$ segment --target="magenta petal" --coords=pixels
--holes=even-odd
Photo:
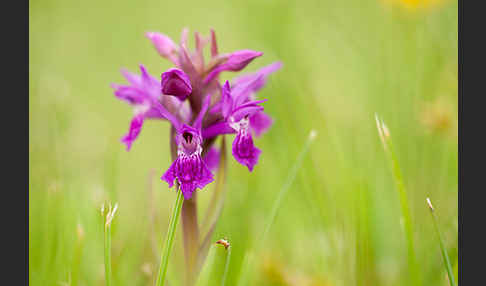
[[[176,172],[175,171],[177,161],[178,160],[174,161],[166,172],[162,175],[161,180],[163,180],[167,182],[170,189],[173,185],[173,183],[176,178],[175,175]]]
[[[249,119],[251,129],[253,130],[256,137],[258,137],[269,129],[273,123],[273,119],[262,111],[261,111],[252,115]]]
[[[155,32],[148,32],[145,34],[148,39],[150,39],[157,51],[161,56],[170,60],[175,64],[177,65],[177,47],[173,41],[167,36],[163,34]]]
[[[220,153],[218,149],[214,147],[211,147],[206,154],[203,159],[203,160],[210,170],[212,171],[216,170],[219,164]]]
[[[263,75],[258,75],[254,77],[253,77],[246,81],[236,84],[234,84],[234,87],[232,91],[232,94],[234,98],[235,105],[239,106],[245,102],[249,99],[250,95],[256,91],[258,86],[260,86],[264,79]]]
[[[252,60],[264,54],[263,53],[250,50],[240,50],[228,55],[226,61],[220,65],[214,68],[209,74],[204,81],[205,85],[206,84],[216,77],[220,73],[223,71],[239,71],[246,67]]]
[[[161,74],[161,83],[162,93],[168,95],[172,95],[178,97],[181,101],[185,99],[192,92],[192,88],[189,77],[181,70],[176,68],[173,68]]]
[[[211,113],[213,114],[216,113],[222,112],[222,104],[221,100],[219,101],[212,106],[214,107],[211,107],[210,112]]]
[[[239,106],[239,107],[232,111],[232,116],[234,121],[239,121],[245,117],[250,117],[255,113],[263,111],[264,109],[263,107],[258,105],[258,104],[266,101],[267,100],[263,100],[259,101],[247,102]]]
[[[123,68],[121,71],[122,75],[126,78],[128,82],[135,86],[138,86],[142,84],[141,77],[142,76],[133,73]]]
[[[238,77],[233,80],[235,86],[247,83],[255,80],[255,78],[262,77],[262,79],[258,80],[258,84],[253,85],[253,92],[256,92],[261,89],[264,85],[268,76],[269,75],[274,72],[278,70],[282,67],[282,63],[278,61],[277,61],[260,69],[254,73],[242,75]]]
[[[224,66],[224,70],[235,71],[239,71],[246,67],[252,60],[259,56],[263,55],[263,53],[250,50],[241,50],[235,52],[231,54],[230,55],[227,61],[223,64]]]
[[[209,107],[211,100],[211,95],[208,95],[204,98],[203,103],[203,104],[199,113],[193,124],[193,127],[199,130],[201,130],[202,124],[203,119]]]
[[[232,146],[232,153],[234,157],[239,163],[247,166],[249,171],[251,172],[258,161],[261,150],[255,147],[253,143],[253,139],[247,130],[241,130],[237,135],[234,140]]]
[[[178,156],[178,157],[161,178],[169,184],[169,187],[172,187],[174,181],[176,178],[178,182],[185,199],[190,199],[193,193],[197,188],[201,189],[214,180],[211,172],[200,156],[195,154],[189,156],[182,154]]]
[[[127,102],[131,104],[139,104],[143,102],[146,97],[146,92],[145,92],[139,88],[130,86],[120,85],[114,84],[111,86],[115,89],[114,93],[116,97]]]
[[[121,138],[121,142],[125,144],[126,146],[126,150],[129,151],[133,142],[138,136],[141,130],[144,121],[144,117],[142,114],[136,116],[132,119],[128,133]]]
[[[226,81],[223,87],[221,92],[222,96],[221,102],[222,114],[224,118],[227,118],[233,108],[233,102],[230,88],[229,81]]]
[[[213,58],[217,56],[218,54],[218,48],[216,39],[215,32],[212,28],[211,31],[211,57]]]
[[[140,65],[141,75],[137,75],[130,72],[124,69],[121,71],[125,78],[129,81],[130,85],[126,85],[112,84],[112,86],[115,90],[115,94],[118,98],[126,101],[132,104],[139,104],[144,102],[148,99],[159,99],[161,94],[160,82],[155,78],[153,76],[149,75],[146,69],[143,65]]]
[[[176,117],[176,116],[171,113],[159,102],[155,100],[150,101],[152,105],[152,109],[155,113],[155,111],[159,112],[160,116],[161,116],[171,122],[174,127],[178,130],[180,129],[182,125]]]
[[[214,137],[218,135],[235,133],[235,130],[227,123],[229,122],[218,122],[202,130],[202,137],[205,139]]]
[[[258,70],[258,71],[253,73],[240,76],[234,79],[232,84],[233,88],[232,90],[235,103],[235,105],[238,105],[245,101],[249,98],[251,94],[258,92],[266,83],[267,77],[272,73],[276,71],[282,67],[282,62],[275,62]]]
[[[200,189],[203,189],[207,184],[211,183],[214,179],[212,174],[210,170],[206,164],[201,159],[201,172],[200,176],[196,182],[196,187]]]

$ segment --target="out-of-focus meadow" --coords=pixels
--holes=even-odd
[[[136,73],[141,62],[158,78],[171,64],[159,56],[144,33],[151,30],[165,33],[178,42],[183,27],[208,35],[210,27],[215,29],[221,53],[250,48],[265,54],[251,63],[245,71],[251,71],[277,60],[283,61],[284,67],[270,77],[267,85],[257,96],[269,99],[263,107],[276,120],[270,131],[254,142],[264,152],[252,173],[233,159],[229,160],[228,191],[223,212],[212,240],[227,237],[231,243],[232,253],[226,285],[236,285],[244,280],[250,285],[412,285],[408,270],[406,239],[400,223],[400,202],[390,165],[377,131],[374,114],[378,113],[388,127],[401,168],[410,203],[414,231],[415,253],[422,285],[449,285],[433,223],[425,199],[431,198],[457,280],[457,190],[458,186],[457,117],[457,1],[354,0],[334,1],[111,1],[31,0],[29,15],[29,164],[29,277],[31,285],[104,285],[103,250],[103,229],[100,208],[105,199],[120,204],[113,222],[112,244],[114,285],[152,285],[175,196],[159,178],[171,163],[168,140],[169,123],[160,121],[147,121],[129,153],[119,139],[128,129],[132,108],[114,97],[110,84],[126,82],[119,72],[123,66]],[[318,133],[290,189],[283,199],[266,241],[258,242],[275,201],[312,128]],[[181,228],[179,224],[168,273],[170,286],[183,283],[184,263]],[[207,278],[211,286],[220,283],[224,268],[225,250],[220,246],[212,246]],[[198,194],[201,215],[206,210],[212,186]],[[245,259],[254,255],[248,272],[242,272]],[[225,73],[223,79],[234,77],[235,73]]]

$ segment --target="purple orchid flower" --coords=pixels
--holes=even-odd
[[[239,104],[255,100],[255,93],[261,89],[266,83],[267,76],[283,67],[281,62],[276,62],[262,68],[256,72],[238,77],[234,80],[233,87],[231,92],[233,96],[237,98],[236,104]],[[263,111],[258,111],[249,117],[250,127],[257,138],[260,136],[270,128],[274,120]],[[220,101],[212,107],[211,112],[220,112],[222,102]]]
[[[160,55],[173,63],[176,66],[162,73],[159,81],[148,73],[142,64],[140,75],[121,70],[128,82],[126,85],[112,84],[116,97],[127,102],[134,107],[134,114],[130,123],[129,130],[121,139],[128,151],[139,135],[146,119],[168,120],[176,131],[171,137],[171,148],[178,151],[173,154],[173,162],[161,178],[172,188],[176,179],[185,198],[189,200],[196,189],[202,189],[213,180],[212,171],[218,167],[221,153],[213,146],[217,135],[236,134],[232,144],[232,154],[235,159],[252,171],[257,163],[262,151],[254,145],[253,136],[260,136],[268,130],[274,121],[260,105],[266,100],[256,100],[256,93],[265,85],[269,75],[281,68],[281,62],[275,62],[252,73],[238,76],[231,81],[231,88],[229,80],[222,86],[218,78],[220,73],[227,71],[237,72],[242,70],[263,53],[251,50],[241,50],[230,53],[219,53],[215,32],[211,30],[208,38],[195,33],[195,50],[190,50],[187,46],[188,30],[184,29],[178,44],[163,34],[149,31],[145,34]],[[205,60],[203,49],[210,44],[210,58]]]
[[[238,93],[238,90],[241,90],[243,94],[239,96],[246,101],[255,100],[254,96],[256,92],[263,88],[266,83],[267,77],[274,72],[278,70],[282,67],[282,62],[275,62],[258,70],[257,72],[250,74],[240,76],[234,79],[233,84],[235,90],[234,93]],[[256,137],[259,137],[269,129],[273,123],[273,119],[262,111],[256,113],[249,118],[250,123],[250,127],[253,131]]]
[[[123,69],[121,72],[130,84],[130,85],[111,84],[115,90],[114,92],[116,97],[134,106],[134,115],[131,121],[129,131],[120,140],[125,144],[127,150],[130,150],[132,144],[139,135],[145,119],[147,118],[156,119],[165,119],[154,107],[154,102],[162,101],[163,104],[169,109],[174,109],[176,104],[177,99],[173,98],[169,98],[161,99],[161,86],[159,81],[149,74],[144,66],[140,64],[141,75],[134,74]]]
[[[196,188],[202,189],[208,184],[213,181],[213,175],[203,159],[201,157],[203,139],[201,133],[201,128],[202,120],[209,106],[211,96],[207,96],[201,111],[192,126],[178,122],[176,118],[169,118],[178,133],[175,138],[177,146],[177,158],[163,175],[161,179],[167,182],[170,188],[173,186],[173,182],[177,179],[185,199],[190,199]],[[168,111],[162,111],[164,115]]]
[[[174,181],[182,193],[178,192],[176,211],[180,208],[185,246],[198,244],[197,201],[195,191],[203,189],[214,180],[212,171],[226,166],[226,153],[226,142],[223,137],[221,141],[221,150],[216,149],[214,145],[219,135],[236,134],[232,144],[232,154],[236,161],[245,166],[252,172],[259,159],[262,151],[254,145],[253,136],[260,136],[269,129],[273,122],[272,118],[264,113],[264,109],[260,104],[267,100],[256,100],[256,94],[265,84],[269,75],[281,68],[282,64],[277,62],[262,68],[253,73],[242,75],[232,80],[221,85],[219,75],[225,71],[238,72],[244,69],[255,59],[263,55],[262,51],[240,50],[230,53],[220,53],[216,40],[215,33],[212,29],[208,38],[194,32],[195,48],[191,50],[187,46],[188,30],[184,29],[178,44],[162,33],[150,32],[145,34],[160,56],[172,62],[175,66],[160,74],[160,81],[148,74],[144,66],[140,65],[141,75],[133,74],[122,69],[122,73],[128,81],[127,85],[112,84],[117,98],[127,102],[135,108],[128,132],[121,140],[128,151],[139,136],[145,120],[150,119],[165,120],[171,123],[170,142],[172,162],[161,178],[170,188],[174,186]],[[198,263],[207,253],[207,238],[195,248],[185,247],[189,276],[192,280],[192,272],[198,272],[198,267],[192,267],[195,256]],[[224,197],[223,189],[217,187],[213,197],[216,207],[220,210]],[[203,237],[210,238],[216,222],[211,222],[209,230]],[[210,44],[210,57],[205,59],[204,47]],[[226,172],[220,172],[221,182],[225,181]],[[182,202],[181,193],[187,201]]]
[[[213,125],[203,131],[203,137],[210,138],[220,134],[237,133],[232,145],[232,153],[235,159],[240,163],[247,166],[251,172],[258,161],[261,150],[254,146],[253,140],[251,132],[249,119],[256,113],[263,111],[263,107],[258,105],[267,100],[253,101],[246,101],[244,97],[245,93],[240,91],[237,93],[232,93],[228,80],[222,88],[222,98],[220,104],[211,111],[220,111],[225,121]],[[263,77],[260,75],[255,81]]]

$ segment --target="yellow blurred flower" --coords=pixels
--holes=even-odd
[[[445,97],[443,96],[438,98],[431,102],[425,103],[421,113],[420,120],[424,126],[426,130],[430,132],[444,135],[453,138],[457,136],[457,120],[455,112],[455,108],[453,104]]]
[[[425,10],[426,10],[439,7],[445,3],[451,1],[449,0],[381,0],[389,4],[396,4],[410,11]]]
[[[287,286],[332,286],[329,282],[320,277],[309,275],[295,269],[291,269],[284,264],[283,260],[278,259],[276,256],[269,253],[263,255],[262,271],[265,279],[273,284]]]

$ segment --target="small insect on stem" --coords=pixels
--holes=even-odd
[[[216,244],[219,244],[224,246],[226,250],[227,249],[230,247],[230,244],[228,240],[226,239],[221,239],[217,241],[216,240]]]

